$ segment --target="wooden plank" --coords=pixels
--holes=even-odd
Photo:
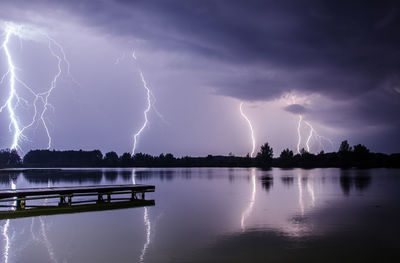
[[[61,195],[68,195],[78,193],[97,193],[102,194],[110,192],[126,191],[129,190],[133,192],[154,192],[156,186],[149,185],[145,185],[130,184],[126,185],[108,185],[86,186],[58,187],[38,188],[32,188],[12,189],[0,190],[0,199],[15,197],[20,198],[30,196],[37,196],[52,195],[56,194]]]

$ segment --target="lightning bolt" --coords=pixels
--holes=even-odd
[[[310,152],[310,142],[313,136],[318,140],[319,144],[321,150],[325,150],[324,149],[322,141],[324,140],[328,142],[329,142],[333,149],[333,143],[330,139],[320,135],[317,132],[309,122],[305,121],[304,123],[310,128],[309,135],[306,142],[307,151]]]
[[[21,25],[16,25],[9,23],[5,23],[5,37],[1,47],[3,49],[7,59],[8,71],[1,77],[0,85],[8,75],[10,92],[5,104],[0,107],[0,112],[7,108],[10,119],[9,131],[14,133],[12,143],[9,149],[21,149],[20,142],[25,139],[24,132],[31,127],[37,122],[41,122],[44,128],[48,140],[47,149],[50,149],[52,144],[52,139],[45,116],[49,108],[54,108],[49,102],[49,98],[56,87],[59,79],[62,74],[62,64],[65,63],[68,76],[70,76],[72,81],[78,84],[74,79],[70,71],[70,64],[64,51],[62,45],[46,34],[41,32],[39,33],[47,39],[49,52],[57,61],[57,71],[52,80],[49,89],[43,92],[36,92],[16,76],[16,67],[14,64],[11,53],[8,46],[11,36],[16,36],[21,40],[23,36],[22,27]],[[34,98],[32,104],[34,113],[31,122],[24,126],[20,125],[16,112],[15,112],[21,102],[21,101],[28,105],[28,100],[25,99],[18,95],[17,84],[26,89]],[[42,110],[38,112],[39,102],[42,104]]]
[[[139,68],[138,70],[140,75],[143,86],[145,88],[146,92],[147,106],[143,113],[144,117],[144,122],[140,129],[134,134],[134,138],[133,147],[131,155],[133,156],[135,153],[137,145],[138,139],[141,134],[146,127],[149,121],[148,118],[148,114],[151,109],[152,108],[159,118],[163,121],[168,124],[168,123],[164,118],[159,112],[155,106],[156,99],[153,93],[148,86],[143,73],[141,69]],[[133,50],[131,56],[135,62],[136,61],[137,61],[135,50]],[[121,57],[117,59],[116,63],[117,63],[124,58],[123,54]]]
[[[150,111],[151,107],[151,93],[149,88],[148,87],[144,77],[142,71],[140,71],[140,74],[143,85],[146,90],[147,96],[147,106],[143,113],[145,121],[144,122],[142,126],[139,130],[134,136],[134,142],[132,152],[132,156],[135,154],[138,138],[141,134],[147,125],[148,123],[148,112]],[[134,54],[133,53],[132,57],[135,58]]]
[[[17,149],[21,134],[21,129],[18,122],[14,109],[15,109],[14,103],[15,99],[18,105],[20,99],[17,93],[15,88],[16,76],[15,72],[16,68],[14,65],[8,46],[9,41],[12,34],[18,34],[18,28],[8,27],[7,25],[5,32],[5,39],[2,45],[4,51],[7,58],[8,67],[8,71],[3,75],[2,80],[8,75],[11,75],[9,80],[10,84],[10,90],[8,98],[5,104],[0,107],[0,112],[7,108],[10,118],[10,126],[9,128],[11,132],[13,126],[14,134],[12,142],[10,149]]]
[[[243,102],[241,102],[240,105],[239,109],[242,116],[247,122],[251,132],[252,149],[251,154],[250,152],[250,157],[253,157],[255,152],[255,142],[254,131],[251,122],[248,118],[243,111],[242,106],[243,106]]]
[[[301,129],[302,115],[299,115],[299,119],[297,129],[298,140],[297,145],[297,151],[300,155],[300,151],[301,137]]]

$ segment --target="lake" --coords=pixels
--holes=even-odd
[[[31,171],[0,175],[0,188],[5,189],[15,188],[134,183],[156,185],[156,192],[147,194],[146,199],[155,199],[155,206],[130,208],[115,210],[0,220],[1,262],[310,262],[399,262],[400,236],[400,170],[392,169],[349,170],[333,169],[279,169],[263,170],[252,168],[187,168],[155,169],[137,168],[132,169],[66,169],[56,172]],[[37,202],[56,203],[54,198]]]

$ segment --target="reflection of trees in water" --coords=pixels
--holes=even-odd
[[[120,174],[122,178],[124,181],[131,180],[132,175],[132,171],[121,171]]]
[[[143,180],[149,180],[153,178],[158,178],[161,180],[172,180],[176,174],[177,173],[173,170],[145,170],[143,171],[135,171],[135,175],[136,179]]]
[[[282,179],[281,180],[284,185],[289,187],[293,185],[294,183],[294,178],[291,176],[284,176],[280,178]]]
[[[272,188],[273,184],[273,177],[269,175],[265,175],[261,177],[260,178],[262,187],[263,187],[268,193],[271,188]]]
[[[24,178],[30,183],[34,184],[51,182],[52,183],[66,182],[70,183],[72,182],[83,183],[87,182],[96,183],[100,183],[103,175],[101,171],[84,171],[58,171],[49,173],[40,171],[40,172],[31,171],[23,173]]]
[[[116,171],[105,171],[104,173],[106,181],[113,182],[117,180],[118,176],[118,172]]]
[[[11,183],[13,179],[15,182],[18,177],[20,173],[16,173],[12,172],[14,173],[1,173],[0,176],[0,184],[3,185],[9,186]]]
[[[370,174],[369,176],[369,171],[365,170],[342,170],[342,172],[340,178],[340,183],[343,193],[347,195],[349,194],[352,188],[354,188],[359,191],[362,192],[366,190],[369,186],[370,185],[372,180]]]

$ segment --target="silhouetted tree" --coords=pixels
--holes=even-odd
[[[118,161],[119,159],[117,153],[113,151],[109,152],[108,151],[105,155],[104,160],[104,164],[107,166],[116,166],[118,165]]]
[[[120,156],[119,161],[122,166],[130,166],[132,162],[132,158],[130,153],[124,152],[126,153],[124,153]]]
[[[342,141],[338,152],[340,153],[344,153],[351,152],[352,150],[352,149],[349,144],[347,140],[343,141]]]
[[[292,159],[294,155],[293,151],[289,150],[290,149],[286,149],[282,151],[280,155],[280,158],[283,160],[287,160]]]
[[[10,149],[0,150],[0,167],[12,167],[19,166],[21,163],[21,159],[18,153],[15,149],[11,150]]]
[[[273,151],[272,147],[270,147],[268,143],[266,143],[260,147],[260,152],[257,153],[257,158],[256,156],[257,162],[260,166],[267,167],[271,165],[273,156]]]
[[[353,153],[354,159],[356,162],[356,166],[368,166],[368,162],[370,153],[369,149],[365,146],[360,144],[353,146]]]

